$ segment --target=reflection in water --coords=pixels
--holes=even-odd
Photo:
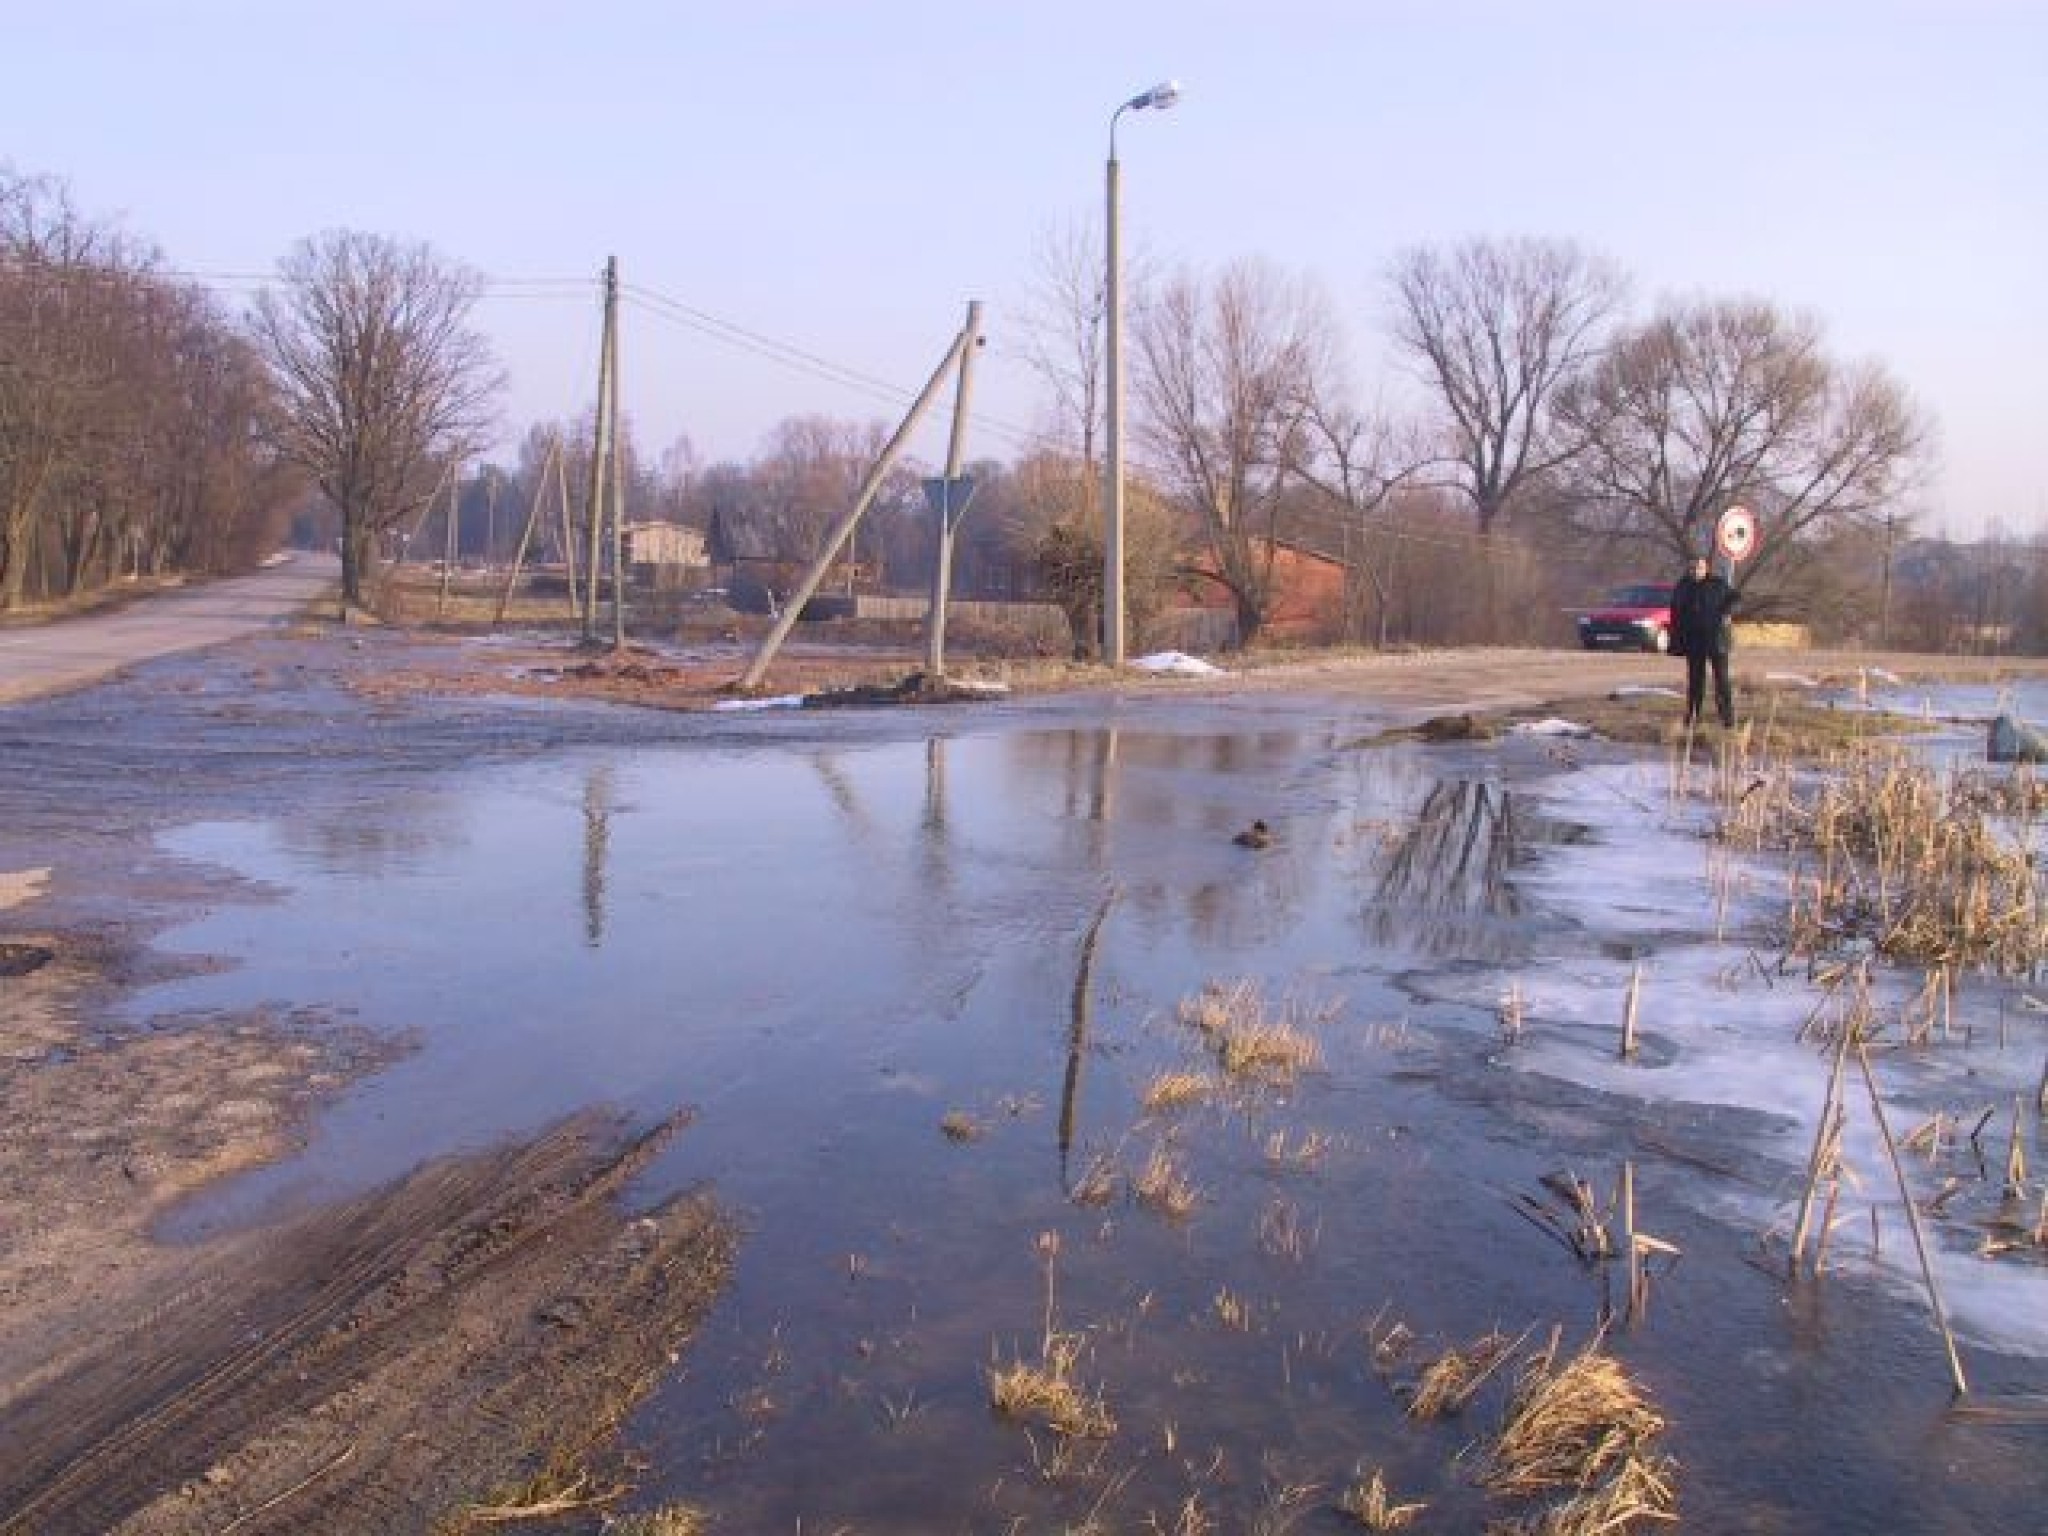
[[[1371,937],[1380,944],[1410,943],[1430,954],[1484,954],[1502,946],[1499,924],[1520,914],[1521,903],[1508,875],[1520,845],[1514,796],[1505,788],[1475,779],[1435,782],[1407,828],[1391,844],[1365,917]]]
[[[605,928],[606,869],[609,849],[609,822],[613,804],[612,770],[608,762],[594,765],[585,777],[582,805],[583,827],[583,861],[582,888],[586,945],[594,949],[602,944]]]
[[[1087,1050],[1092,994],[1092,980],[1099,937],[1115,897],[1114,892],[1105,897],[1085,936],[1072,995],[1069,1036],[1058,1128],[1060,1183],[1063,1192],[1072,1192],[1069,1160],[1076,1121],[1083,1054]]]
[[[926,776],[923,827],[933,841],[943,843],[946,829],[947,810],[946,801],[946,740],[934,735],[926,741]]]
[[[817,752],[809,757],[810,766],[825,786],[833,803],[849,825],[858,833],[865,835],[873,830],[873,824],[853,781],[835,753]]]
[[[439,861],[466,848],[471,838],[465,802],[456,796],[431,793],[405,793],[369,805],[351,801],[310,809],[306,815],[282,819],[275,828],[282,848],[332,873],[376,879],[402,874]]]

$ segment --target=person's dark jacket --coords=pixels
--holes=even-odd
[[[1711,570],[1703,579],[1688,574],[1679,580],[1672,591],[1670,649],[1674,655],[1727,656],[1731,645],[1730,619],[1740,600],[1740,593]]]

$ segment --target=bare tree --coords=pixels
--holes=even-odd
[[[820,416],[786,418],[770,432],[764,455],[755,463],[752,474],[759,527],[776,559],[801,572],[819,553],[831,528],[851,506],[886,440],[886,430],[878,423],[861,424]]]
[[[63,185],[49,178],[24,176],[0,169],[0,392],[0,609],[17,608],[24,598],[42,524],[55,529],[50,508],[64,492],[76,493],[96,470],[90,458],[103,430],[104,404],[117,375],[109,329],[117,284],[128,281],[147,260],[111,233],[75,212]]]
[[[362,604],[379,534],[400,524],[432,497],[447,464],[480,444],[501,379],[484,339],[467,324],[481,284],[475,274],[441,259],[425,246],[354,231],[333,231],[301,241],[281,262],[282,292],[261,294],[252,315],[253,332],[273,372],[282,401],[276,428],[279,451],[308,471],[342,514],[343,603]]]
[[[1102,426],[1106,339],[1103,247],[1100,230],[1074,224],[1051,229],[1040,240],[1023,326],[1023,350],[1026,361],[1046,385],[1052,401],[1052,437],[1060,452],[1077,458],[1092,471],[1098,464],[1098,433]]]
[[[1561,411],[1585,445],[1569,473],[1575,519],[1598,535],[1648,542],[1677,565],[1690,553],[1708,549],[1716,520],[1730,504],[1748,504],[1761,518],[1766,534],[1747,573],[1749,579],[1792,557],[1810,538],[1881,519],[1909,490],[1929,441],[1929,428],[1902,388],[1875,364],[1843,367],[1828,358],[1817,322],[1790,318],[1763,300],[1729,300],[1676,305],[1627,335],[1561,399]]]
[[[1393,335],[1417,361],[1445,416],[1446,454],[1456,473],[1452,484],[1470,501],[1481,534],[1489,534],[1515,509],[1518,494],[1573,455],[1577,442],[1554,428],[1550,408],[1557,389],[1598,353],[1625,291],[1616,270],[1568,241],[1525,238],[1471,240],[1449,249],[1415,248],[1397,258],[1390,279],[1395,301]]]
[[[1294,469],[1316,499],[1322,518],[1334,521],[1334,537],[1324,537],[1325,552],[1341,558],[1346,574],[1338,632],[1347,641],[1368,638],[1367,613],[1377,612],[1376,643],[1387,644],[1392,605],[1392,548],[1387,517],[1397,493],[1421,475],[1430,455],[1418,424],[1399,420],[1383,410],[1361,410],[1330,392],[1333,368],[1308,383],[1308,395],[1299,403],[1301,430],[1292,437],[1299,457]]]
[[[1302,402],[1314,396],[1332,323],[1319,297],[1261,264],[1240,262],[1209,286],[1189,276],[1175,281],[1140,312],[1137,325],[1137,391],[1141,408],[1140,439],[1155,462],[1161,486],[1197,518],[1206,540],[1208,560],[1200,572],[1226,589],[1235,607],[1240,644],[1254,643],[1271,608],[1278,518],[1296,468],[1302,461]]]

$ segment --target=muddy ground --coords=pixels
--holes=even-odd
[[[591,660],[555,641],[469,641],[312,627],[169,663],[64,698],[0,710],[0,1116],[0,1521],[0,1533],[465,1530],[521,1510],[582,1527],[631,1481],[631,1450],[615,1438],[626,1412],[676,1360],[728,1274],[739,1234],[708,1191],[639,1209],[621,1193],[666,1138],[688,1134],[686,1105],[658,1124],[632,1124],[597,1107],[533,1140],[422,1168],[373,1194],[187,1245],[155,1233],[191,1192],[292,1150],[323,1105],[405,1047],[344,1020],[293,1012],[138,1018],[120,1006],[135,987],[208,962],[153,949],[162,928],[224,899],[262,898],[156,852],[154,833],[181,820],[289,806],[291,772],[362,774],[366,794],[394,774],[578,743],[646,739],[655,710],[706,709],[729,696],[746,656],[720,645]],[[1116,688],[1224,697],[1276,689],[1367,693],[1398,718],[1550,709],[1630,684],[1679,680],[1666,659],[1503,651],[1275,661],[1221,679],[1120,679]],[[915,664],[905,651],[803,649],[777,665],[766,693],[798,693],[895,683]],[[2010,676],[1935,658],[1760,655],[1737,669],[1753,692],[1766,671],[1840,677],[1873,663],[1903,675]],[[968,662],[959,671],[1027,693],[1105,687],[1101,677],[1059,666]]]

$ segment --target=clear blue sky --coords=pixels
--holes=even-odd
[[[1379,391],[1385,371],[1383,271],[1397,249],[1477,234],[1569,236],[1611,256],[1633,275],[1642,306],[1666,295],[1758,295],[1819,316],[1839,357],[1881,359],[1938,418],[1942,454],[1924,509],[1941,527],[2048,532],[2048,0],[1325,0],[942,3],[888,0],[542,4],[399,0],[61,0],[8,8],[0,158],[68,178],[78,204],[157,242],[172,267],[208,273],[266,273],[298,237],[342,226],[422,240],[496,278],[590,276],[615,252],[627,281],[843,366],[914,391],[978,296],[990,307],[972,453],[1008,457],[1040,413],[1017,333],[1040,242],[1053,227],[1098,224],[1108,117],[1119,102],[1165,76],[1185,84],[1179,108],[1127,117],[1120,133],[1127,246],[1154,263],[1210,270],[1249,255],[1319,281],[1343,320],[1360,395]],[[774,422],[795,414],[895,420],[889,402],[631,309],[623,341],[625,406],[651,450],[687,433],[705,458],[751,457]],[[505,297],[479,311],[512,375],[507,430],[583,407],[594,375],[596,319],[589,302]],[[942,455],[943,418],[915,446],[930,461]]]

